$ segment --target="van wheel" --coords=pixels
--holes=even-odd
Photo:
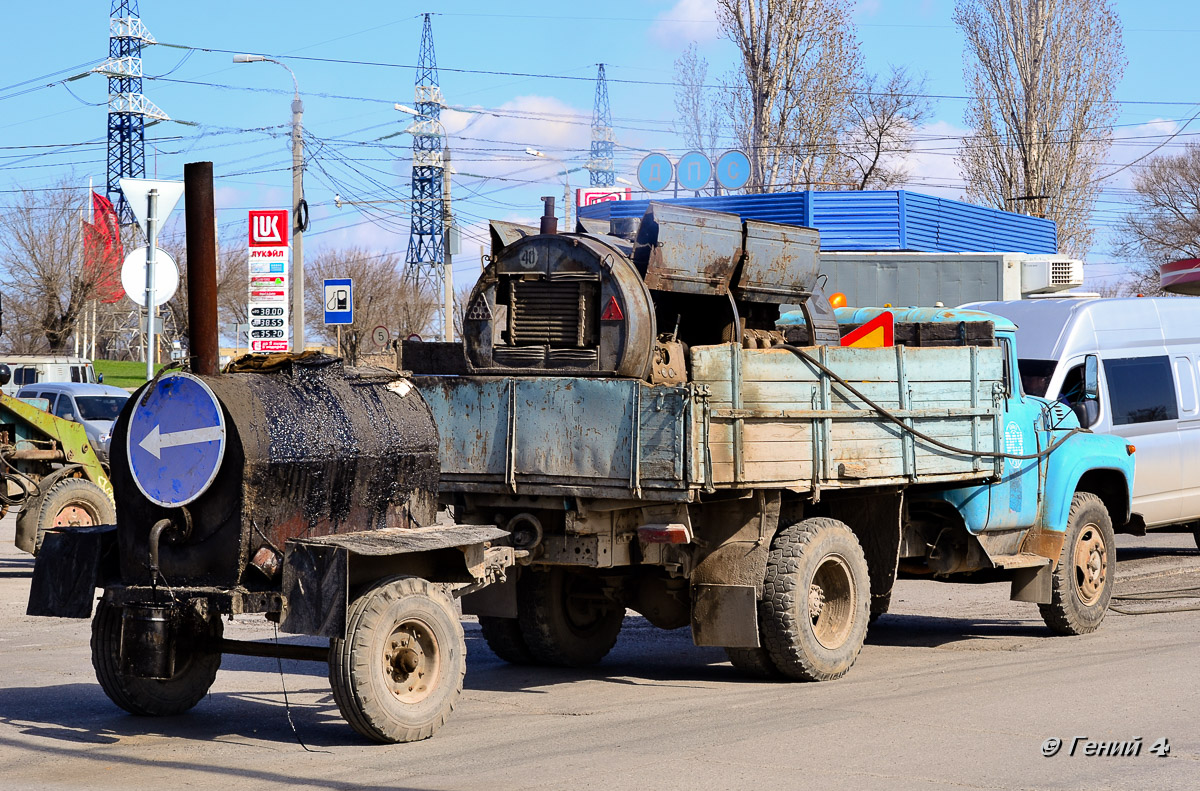
[[[40,502],[27,503],[19,518],[28,526],[31,519],[37,527],[33,555],[39,551],[47,531],[53,529],[67,529],[115,523],[116,517],[113,503],[99,486],[84,478],[65,478],[51,487]]]
[[[827,518],[811,518],[784,529],[772,540],[764,583],[764,597],[760,605],[760,621],[764,643],[775,666],[785,676],[799,680],[825,681],[839,678],[850,670],[862,647],[868,626],[870,599],[869,572],[861,546],[850,528],[838,520]]]
[[[1097,494],[1078,492],[1073,496],[1062,550],[1053,577],[1051,603],[1038,605],[1044,621],[1053,632],[1062,635],[1080,635],[1095,631],[1104,619],[1112,593],[1115,564],[1115,538],[1107,509]]]

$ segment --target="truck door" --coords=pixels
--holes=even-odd
[[[1001,480],[989,487],[988,530],[997,530],[1029,527],[1036,522],[1040,500],[1040,484],[1043,476],[1039,474],[1039,465],[1045,461],[1004,459]],[[1018,455],[1034,453],[1046,445],[1047,432],[1039,430],[1044,406],[1042,402],[1023,393],[1015,364],[1011,340],[1007,337],[999,336],[1005,359],[1005,405],[1001,435],[1001,451]]]

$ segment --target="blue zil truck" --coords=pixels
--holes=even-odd
[[[1057,634],[1083,634],[1098,628],[1109,604],[1115,568],[1114,529],[1129,521],[1134,446],[1081,429],[1079,417],[1096,399],[1096,361],[1091,359],[1083,398],[1073,407],[1023,394],[1016,365],[1015,325],[999,316],[966,310],[831,308],[820,286],[817,231],[654,203],[641,220],[584,221],[577,233],[556,233],[550,207],[539,230],[493,222],[491,258],[467,305],[461,345],[405,344],[403,358],[440,429],[440,498],[459,522],[496,524],[508,533],[517,563],[503,581],[463,596],[464,612],[477,614],[489,646],[506,661],[580,666],[595,662],[611,650],[628,607],[665,630],[689,626],[696,644],[725,647],[733,665],[753,676],[829,681],[847,673],[860,651],[870,621],[887,611],[895,579],[912,575],[950,581],[1012,580],[1012,599],[1038,603],[1044,622]],[[840,345],[877,328],[891,337],[866,347]]]

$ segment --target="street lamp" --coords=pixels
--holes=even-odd
[[[564,223],[564,232],[570,233],[573,229],[571,222],[571,210],[572,202],[570,196],[569,174],[576,171],[586,169],[586,167],[579,167],[567,169],[567,163],[561,159],[547,154],[539,150],[527,147],[525,153],[533,157],[547,159],[557,162],[563,166],[563,170],[555,175],[561,175],[564,179],[564,197],[563,201]]]
[[[304,266],[302,236],[308,224],[308,207],[304,198],[303,181],[303,156],[302,123],[303,105],[298,90],[298,83],[294,73],[287,65],[276,59],[260,55],[248,54],[237,54],[233,56],[233,63],[271,62],[286,69],[292,78],[294,86],[294,97],[292,103],[293,207],[293,251],[292,312],[293,352],[304,352],[305,344]]]

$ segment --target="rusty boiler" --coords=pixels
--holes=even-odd
[[[127,441],[131,409],[126,409],[116,425],[112,445],[112,481],[116,495],[120,573],[126,586],[152,585],[151,565],[159,568],[159,584],[190,588],[206,587],[260,591],[277,590],[287,540],[392,527],[424,527],[435,521],[438,474],[438,435],[429,408],[407,381],[390,370],[345,368],[340,359],[317,355],[289,359],[273,369],[196,376],[220,402],[226,429],[224,457],[208,488],[188,504],[170,509],[152,502],[136,483],[128,460]],[[150,382],[131,398],[133,404],[158,382]]]

